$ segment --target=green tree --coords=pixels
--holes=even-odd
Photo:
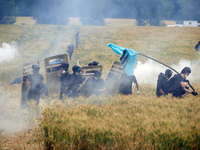
[[[100,26],[105,24],[104,19],[105,18],[104,15],[103,11],[105,6],[105,0],[97,1],[99,0],[90,0],[92,1],[85,0],[81,0],[80,2],[82,6],[79,11],[80,11],[80,15],[81,19],[79,20],[81,21],[83,25],[95,25]]]
[[[15,5],[15,1],[13,0],[1,0],[0,3],[0,24],[12,24],[14,23],[16,19],[16,15],[18,14],[18,10],[16,6]]]
[[[163,0],[134,0],[132,4],[133,11],[135,12],[136,17],[135,17],[137,21],[139,26],[151,25],[152,26],[158,26],[162,24],[161,19],[166,19],[171,13],[174,8],[174,6],[172,2]]]
[[[33,8],[33,7],[35,4],[35,0],[15,0],[15,3],[18,8],[18,13],[19,11],[18,15],[21,16],[32,16]]]
[[[67,1],[65,0],[58,0],[60,1],[54,0],[36,0],[36,1],[33,7],[33,15],[34,19],[37,19],[37,23],[40,24],[49,24],[60,25],[64,25],[68,24],[68,19],[69,15],[67,6]]]
[[[179,3],[182,9],[181,8],[181,12],[183,15],[183,19],[188,20],[198,20],[196,21],[200,22],[200,0],[178,0]]]

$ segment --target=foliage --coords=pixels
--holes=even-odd
[[[13,0],[1,0],[0,3],[0,24],[12,24],[14,23],[16,18],[12,16],[16,16],[18,12],[18,10],[16,6],[15,5],[15,1]]]
[[[5,18],[1,20],[1,24],[14,24],[16,21],[16,17],[11,17],[5,16],[7,17],[3,17]]]
[[[166,1],[160,0],[161,1],[153,0],[143,0],[139,1],[135,0],[133,10],[135,11],[136,17],[137,23],[138,21],[138,26],[143,26],[147,25],[154,26],[159,26],[163,23],[160,20],[168,18],[171,14],[174,8],[172,3],[170,1]]]
[[[18,16],[32,16],[33,14],[34,9],[33,11],[33,9],[35,4],[36,4],[37,1],[29,0],[15,0],[16,7],[18,8]]]
[[[200,5],[200,1],[198,0],[189,0],[191,1],[183,0],[178,0],[181,8],[182,8],[181,11],[183,15],[185,20],[198,20],[196,21],[200,22],[200,16],[199,18],[200,14],[200,10],[199,12]]]
[[[63,1],[51,0],[52,1],[46,0],[37,0],[37,1],[34,6],[33,16],[37,21],[38,24],[49,24],[60,25],[64,25],[68,24],[68,17],[69,15],[67,11],[68,9],[65,8],[66,6],[67,1]]]
[[[199,0],[162,0],[106,0],[108,1],[103,0],[99,1],[95,0],[72,0],[74,1],[66,0],[59,0],[59,2],[55,0],[7,0],[2,0],[0,3],[0,20],[7,16],[17,16],[15,15],[24,16],[32,16],[36,19],[38,24],[45,24],[64,25],[68,24],[68,17],[77,17],[81,18],[81,22],[85,25],[93,25],[100,26],[105,25],[104,18],[125,18],[136,19],[138,23],[138,26],[144,26],[148,25],[153,26],[158,26],[163,25],[161,21],[166,19],[171,20],[196,20],[200,22],[199,15],[200,17],[200,9],[199,11],[200,4]]]
[[[94,1],[82,0],[77,2],[81,3],[78,5],[82,5],[82,7],[80,7],[80,11],[83,13],[80,13],[80,19],[81,17],[80,21],[81,21],[83,25],[100,26],[105,25],[104,20],[104,12],[103,14],[104,7],[106,3],[105,4],[105,0],[99,1]]]

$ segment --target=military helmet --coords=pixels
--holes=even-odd
[[[69,65],[70,64],[66,62],[62,62],[62,63],[59,67],[64,69],[64,70],[68,71]]]
[[[81,71],[81,67],[77,65],[76,65],[72,67],[73,73],[78,72],[76,71]]]
[[[168,68],[165,72],[165,76],[168,78],[170,78],[171,77],[173,72],[169,69]]]
[[[99,70],[95,70],[94,75],[95,77],[100,78],[101,76],[101,71]]]
[[[38,64],[33,64],[35,65],[32,65],[33,72],[35,73],[39,72],[40,68]]]
[[[191,72],[191,69],[188,67],[184,67],[181,72],[182,73],[187,73],[188,76]]]
[[[99,63],[97,61],[93,61],[93,62],[88,64],[88,66],[97,66]]]

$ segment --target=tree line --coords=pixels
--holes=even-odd
[[[159,26],[164,24],[160,20],[196,20],[200,23],[200,0],[0,0],[0,24],[11,24],[15,22],[15,17],[20,16],[30,16],[36,19],[38,24],[48,24],[63,25],[67,25],[69,20],[67,19],[70,17],[79,17],[83,25],[104,25],[104,18],[122,18],[137,19],[137,26],[146,26],[144,25]]]

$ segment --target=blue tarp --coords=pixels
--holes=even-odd
[[[21,82],[21,76],[16,78],[10,83],[13,84],[20,84]]]
[[[137,56],[139,53],[131,49],[126,48],[119,46],[117,46],[112,43],[111,43],[106,46],[110,47],[116,54],[121,55],[120,58],[120,60],[123,66],[125,71],[128,76],[133,75],[134,75],[134,68],[137,60]]]

